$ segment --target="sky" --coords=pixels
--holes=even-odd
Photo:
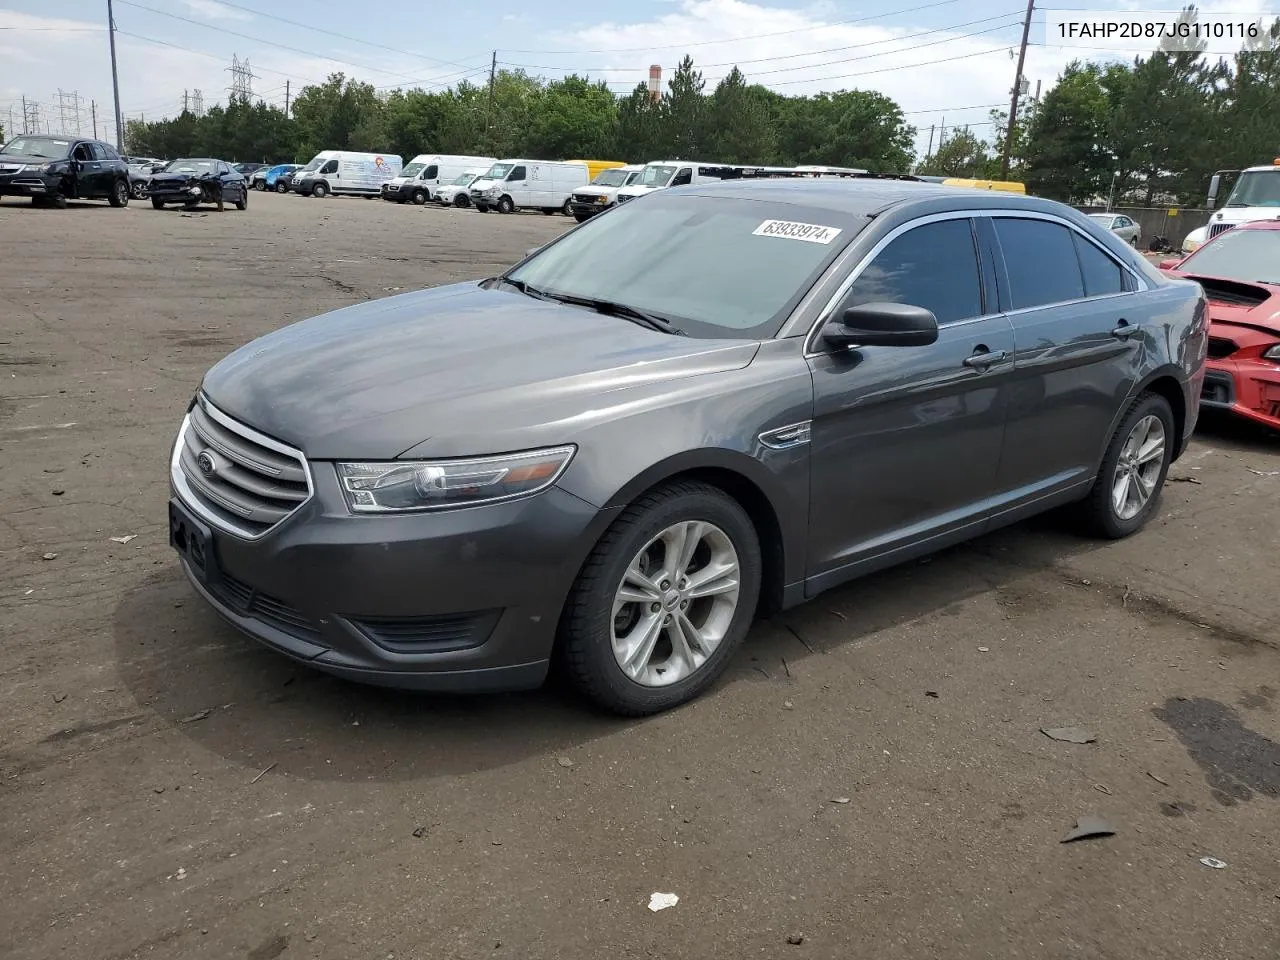
[[[689,53],[707,80],[707,91],[737,63],[749,80],[791,95],[846,89],[877,90],[898,102],[917,131],[917,151],[924,153],[933,131],[966,125],[983,140],[994,136],[987,113],[995,105],[1007,109],[1026,7],[1023,0],[601,0],[586,4],[574,0],[489,0],[475,7],[425,3],[417,20],[405,5],[382,2],[369,7],[346,0],[313,0],[302,7],[254,0],[114,0],[121,110],[126,118],[175,116],[198,89],[206,107],[226,100],[233,56],[251,65],[253,96],[283,106],[287,94],[338,71],[384,88],[442,89],[464,79],[484,84],[495,52],[498,66],[552,78],[574,72],[606,81],[619,94],[646,80],[650,64],[662,65],[664,85],[682,56]],[[61,0],[53,17],[47,0],[0,0],[0,121],[7,131],[22,129],[22,97],[38,106],[41,130],[91,133],[95,108],[99,136],[114,141],[106,0]],[[1147,44],[1122,38],[1081,40],[1068,47],[1046,32],[1047,17],[1165,11],[1174,19],[1180,3],[1045,1],[1033,14],[1024,78],[1047,89],[1071,59],[1126,60],[1150,52]],[[1205,13],[1245,22],[1280,15],[1280,0],[1218,0],[1198,5]],[[1239,45],[1232,40],[1211,40],[1208,53],[1228,55]]]

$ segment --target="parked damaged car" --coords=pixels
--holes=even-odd
[[[224,161],[208,158],[186,158],[173,161],[150,179],[149,196],[154,208],[161,209],[168,204],[179,204],[187,208],[194,208],[203,203],[217,203],[220,191],[222,202],[234,204],[239,211],[247,209],[249,188],[246,178]]]
[[[130,198],[130,181],[128,167],[113,146],[102,141],[73,137],[23,135],[8,142],[0,153],[0,196],[29,197],[34,204],[51,204],[64,208],[69,200],[106,200],[114,207],[126,207]]]

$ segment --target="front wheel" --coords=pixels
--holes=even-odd
[[[147,186],[145,181],[139,181],[132,184],[130,189],[133,198],[139,200],[145,199],[147,195]]]
[[[453,202],[456,207],[461,208],[466,208],[471,204],[468,196],[460,193],[455,198]]]
[[[151,198],[151,203],[154,209],[158,210],[162,210],[165,205],[163,201],[157,198]]]
[[[568,598],[560,626],[562,660],[570,678],[594,702],[616,713],[636,717],[665,710],[697,697],[719,677],[750,628],[760,591],[762,564],[758,538],[752,522],[738,502],[718,488],[699,482],[677,481],[650,492],[628,507],[607,531],[588,558]]]
[[[324,199],[328,194],[328,187],[323,183],[316,183],[311,190],[311,195],[318,199]]]
[[[591,218],[589,214],[576,214],[575,218],[578,223],[582,223]]]
[[[569,217],[573,216],[572,204],[570,200],[566,200],[560,211],[564,216]]]
[[[115,180],[108,201],[112,207],[122,208],[127,206],[130,198],[130,187],[128,181],[123,179]]]
[[[1168,401],[1157,393],[1144,393],[1133,402],[1118,427],[1105,454],[1092,491],[1082,505],[1085,520],[1097,535],[1110,539],[1119,539],[1135,533],[1146,524],[1157,508],[1176,442],[1174,418]]]
[[[490,211],[488,205],[480,204],[476,204],[475,210],[480,213],[486,213]]]
[[[497,204],[497,210],[503,214],[509,214],[513,212],[515,208],[513,202],[510,197],[505,195],[500,198]]]
[[[412,195],[412,199],[413,203],[420,206],[425,204],[428,198],[426,192],[418,188]]]

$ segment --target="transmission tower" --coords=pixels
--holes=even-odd
[[[33,101],[28,103],[24,97],[23,102],[23,131],[24,135],[38,134],[40,131],[40,107],[39,103]]]
[[[65,135],[79,136],[81,132],[81,97],[77,91],[68,92],[58,89],[58,101],[60,125],[60,132]]]
[[[200,89],[195,89],[192,94],[191,99],[191,109],[196,118],[203,117],[205,112],[203,94]]]
[[[232,99],[239,99],[245,102],[251,101],[252,96],[252,81],[255,77],[251,70],[250,64],[248,60],[241,61],[237,56],[233,55],[232,65],[228,69],[232,76],[232,85],[228,88]]]

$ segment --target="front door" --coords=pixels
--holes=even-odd
[[[1016,346],[1005,446],[998,483],[1011,509],[1089,481],[1095,471],[1119,411],[1140,374],[1142,333],[1140,316],[1132,312],[1135,283],[1114,257],[1063,222],[1040,218],[1000,216],[991,220],[1000,255],[996,260]]]
[[[926,347],[877,347],[824,350],[819,339],[810,362],[815,390],[811,431],[811,499],[808,568],[811,595],[863,570],[889,564],[976,534],[986,522],[1002,449],[1014,341],[1009,321],[997,313],[991,279],[981,270],[974,224],[968,217],[953,217],[911,227],[891,240],[861,273],[833,315],[857,304],[888,301],[928,307],[939,321],[939,341]]]

